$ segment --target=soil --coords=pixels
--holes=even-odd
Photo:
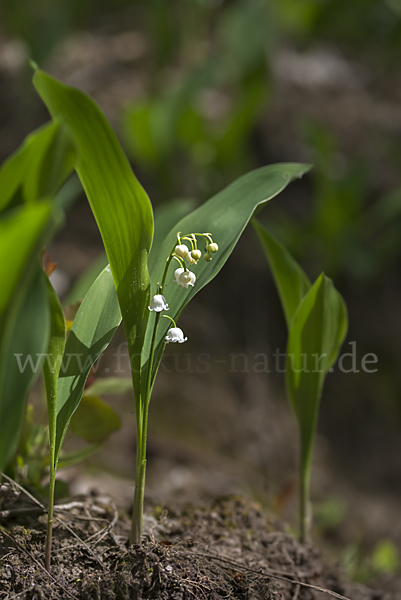
[[[57,506],[53,537],[52,565],[49,573],[44,567],[43,559],[46,517],[43,505],[10,480],[2,485],[0,492],[1,511],[0,554],[0,599],[56,599],[60,598],[95,599],[132,599],[185,600],[189,599],[310,600],[334,597],[355,600],[389,600],[389,596],[346,581],[338,569],[327,565],[317,549],[310,545],[301,545],[282,523],[268,517],[258,503],[236,496],[216,499],[212,505],[200,507],[188,506],[178,511],[155,506],[145,516],[145,539],[141,545],[128,546],[129,519],[126,513],[118,511],[110,500],[95,495],[75,498]]]

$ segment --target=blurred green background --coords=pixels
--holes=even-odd
[[[333,374],[326,385],[319,427],[318,462],[334,481],[329,485],[317,468],[316,498],[337,490],[351,506],[353,496],[369,504],[367,523],[378,509],[376,537],[401,542],[401,525],[392,526],[401,495],[401,371],[399,367],[401,330],[401,70],[401,0],[147,0],[134,2],[127,0],[2,0],[0,7],[0,162],[18,145],[26,134],[48,118],[31,86],[27,57],[67,82],[85,90],[97,100],[116,129],[138,175],[157,209],[170,199],[203,201],[247,170],[273,162],[311,162],[316,166],[308,177],[294,184],[258,216],[287,246],[313,280],[323,269],[335,282],[349,308],[350,330],[343,352],[350,352],[355,340],[358,372]],[[167,432],[200,448],[205,443],[222,456],[248,461],[256,472],[278,479],[272,486],[279,505],[284,499],[295,462],[293,432],[286,424],[282,374],[231,373],[224,358],[234,352],[253,356],[285,348],[285,325],[273,281],[252,230],[247,232],[219,278],[193,303],[183,321],[192,344],[185,352],[209,352],[214,366],[207,375],[184,373],[179,376],[186,386],[173,383],[162,372],[158,389],[169,398],[169,408],[155,397],[153,433],[156,439]],[[52,250],[69,284],[100,254],[100,239],[84,198],[79,198]],[[244,434],[238,421],[245,412],[259,420],[256,397],[277,407],[266,414],[278,419],[282,441],[265,451],[251,447],[257,430]],[[219,427],[208,422],[214,408],[183,399],[210,395],[217,385],[232,399],[232,407],[221,411]],[[378,356],[377,373],[365,373],[359,365],[367,352]],[[279,449],[292,455],[272,464]],[[274,423],[265,428],[274,436]],[[175,423],[178,410],[183,418]]]

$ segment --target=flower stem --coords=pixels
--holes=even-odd
[[[166,280],[168,270],[169,266],[174,254],[175,246],[174,246],[167,259],[163,275],[161,284],[159,286],[159,293],[162,294]],[[183,263],[184,265],[184,269],[185,267],[185,263]]]
[[[163,315],[163,318],[167,318],[173,323],[174,327],[177,327],[176,323],[174,319],[167,315]]]

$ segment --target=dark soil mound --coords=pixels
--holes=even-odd
[[[325,565],[318,551],[310,546],[302,546],[278,524],[270,521],[256,503],[237,497],[219,499],[209,508],[188,508],[175,514],[156,508],[153,516],[146,516],[147,538],[141,546],[127,546],[129,523],[125,515],[119,516],[113,504],[98,497],[79,498],[57,507],[53,543],[52,567],[49,574],[44,567],[45,515],[43,509],[10,483],[1,487],[0,576],[0,599],[57,599],[61,598],[126,600],[130,599],[187,600],[193,599],[302,600],[346,597],[352,600],[385,600],[382,594],[345,581],[338,571]]]

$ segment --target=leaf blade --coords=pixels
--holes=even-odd
[[[286,386],[291,405],[299,423],[301,439],[301,463],[306,470],[310,464],[322,388],[328,371],[335,361],[346,334],[347,328],[347,313],[345,303],[329,278],[322,273],[301,302],[294,316],[289,336],[287,348]]]
[[[66,342],[66,328],[64,314],[58,297],[48,277],[46,275],[46,290],[50,313],[50,334],[49,345],[46,359],[44,363],[43,370],[46,390],[49,430],[49,438],[50,460],[51,469],[53,470],[55,465],[55,454],[57,411],[57,391],[58,379]]]
[[[27,136],[23,143],[2,165],[0,169],[0,187],[1,191],[0,204],[0,212],[8,207],[13,201],[19,189],[21,193],[21,199],[29,205],[44,197],[52,197],[73,170],[76,158],[75,148],[71,139],[62,123],[56,122],[46,124]]]
[[[42,202],[34,206],[17,208],[11,217],[0,219],[0,280],[2,284],[0,290],[0,317],[11,300],[22,275],[40,240],[51,213],[51,205],[47,202]]]
[[[6,329],[2,337],[0,348],[0,472],[11,459],[17,449],[23,424],[25,402],[30,388],[39,374],[43,355],[47,349],[49,337],[49,311],[43,272],[38,266],[36,275],[28,288],[22,293],[17,301],[17,306],[7,320]],[[29,363],[30,357],[37,362]]]
[[[190,214],[179,221],[166,237],[160,249],[160,260],[155,263],[150,273],[153,287],[161,279],[166,259],[174,245],[178,230],[183,234],[194,232],[211,232],[220,249],[214,256],[212,263],[205,263],[202,258],[193,270],[197,277],[195,287],[190,290],[185,290],[173,281],[173,268],[168,274],[165,293],[170,309],[170,315],[176,320],[192,297],[216,276],[224,265],[249,221],[256,210],[277,195],[293,180],[300,177],[310,169],[309,165],[291,164],[277,164],[255,170],[241,177]],[[157,335],[157,347],[159,351],[170,325],[161,319]],[[146,341],[149,346],[149,334]],[[158,368],[155,362],[154,371]]]
[[[60,454],[61,446],[71,418],[80,403],[84,389],[86,380],[93,365],[100,355],[106,349],[122,319],[121,313],[110,267],[108,265],[98,277],[85,297],[77,313],[69,333],[65,347],[63,361],[59,376],[57,394],[57,405],[56,444],[55,449],[56,463]]]
[[[38,69],[34,76],[34,84],[53,118],[64,118],[69,126],[77,146],[79,157],[76,169],[90,204],[102,237],[115,283],[123,317],[127,338],[134,364],[134,370],[139,371],[142,346],[148,318],[149,280],[147,261],[153,234],[153,212],[148,196],[134,175],[127,159],[113,131],[104,115],[94,101],[81,91],[65,85]],[[139,386],[134,380],[136,396],[140,393]]]
[[[311,287],[311,283],[306,274],[300,266],[292,257],[285,247],[260,223],[253,218],[253,226],[258,235],[264,250],[272,272],[278,290],[286,321],[288,330],[290,330],[293,317],[302,299]]]

